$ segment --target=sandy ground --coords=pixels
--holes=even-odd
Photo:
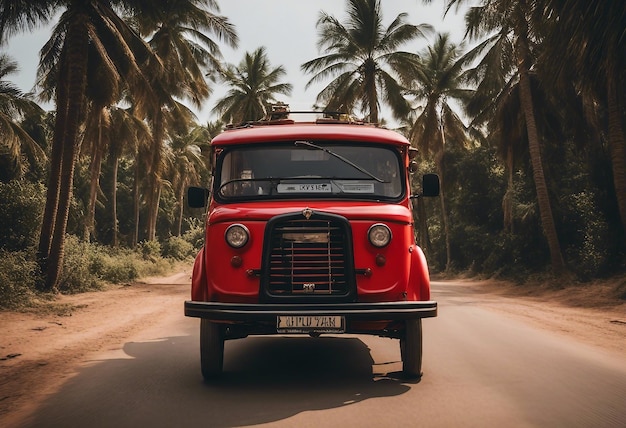
[[[190,266],[169,277],[161,278],[148,278],[136,283],[122,286],[111,286],[104,290],[74,295],[60,296],[53,302],[30,312],[0,311],[0,426],[5,426],[3,420],[10,422],[55,391],[68,379],[76,373],[76,369],[89,360],[90,356],[120,349],[129,338],[156,323],[165,305],[179,304],[182,317],[184,300],[189,299]]]
[[[517,285],[505,282],[490,280],[454,280],[453,282],[467,286],[469,292],[475,294],[481,306],[522,319],[538,328],[564,334],[583,343],[597,347],[626,359],[626,301],[623,296],[626,291],[626,275],[606,281],[568,286],[556,289],[553,285]]]
[[[182,316],[183,301],[188,298],[191,267],[186,268],[167,278],[150,278],[127,286],[112,286],[104,291],[59,297],[56,301],[35,312],[0,312],[0,420],[10,421],[56,390],[75,373],[77,368],[95,354],[120,349],[128,338],[154,324],[163,305],[180,304]],[[582,342],[622,356],[626,356],[626,302],[615,300],[615,287],[623,287],[626,281],[625,277],[605,284],[559,290],[540,288],[530,293],[529,288],[491,281],[461,280],[460,284],[479,299],[481,305],[523,319],[542,328],[566,334]]]

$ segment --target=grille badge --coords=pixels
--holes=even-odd
[[[310,208],[306,207],[302,212],[302,215],[308,220],[310,219],[313,213],[313,212]]]
[[[303,286],[303,291],[306,293],[313,293],[315,290],[315,283],[304,283]]]

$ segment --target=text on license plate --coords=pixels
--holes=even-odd
[[[336,333],[345,331],[345,320],[343,316],[311,315],[305,315],[301,316],[277,316],[277,328],[278,332],[292,333],[307,332],[331,332]]]

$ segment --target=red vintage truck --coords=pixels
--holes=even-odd
[[[229,128],[213,139],[211,144],[214,168],[210,188],[189,188],[188,202],[191,207],[207,207],[205,244],[197,256],[193,269],[190,300],[185,302],[185,315],[200,318],[201,372],[208,382],[223,373],[224,341],[253,335],[306,334],[313,336],[347,333],[375,335],[399,339],[404,374],[411,377],[421,377],[422,353],[422,318],[437,316],[437,303],[431,299],[429,272],[423,251],[416,245],[411,201],[418,197],[439,195],[439,180],[435,174],[424,174],[420,194],[411,195],[410,176],[415,167],[409,142],[397,132],[332,116],[297,123],[285,114],[272,119]]]

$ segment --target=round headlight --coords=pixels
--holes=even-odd
[[[241,248],[246,245],[249,239],[249,231],[244,225],[240,224],[233,224],[226,229],[225,235],[225,239],[228,244],[229,245],[234,248]]]
[[[368,231],[368,238],[371,244],[376,247],[380,248],[388,245],[391,240],[392,236],[391,230],[385,224],[379,223],[371,226]]]

